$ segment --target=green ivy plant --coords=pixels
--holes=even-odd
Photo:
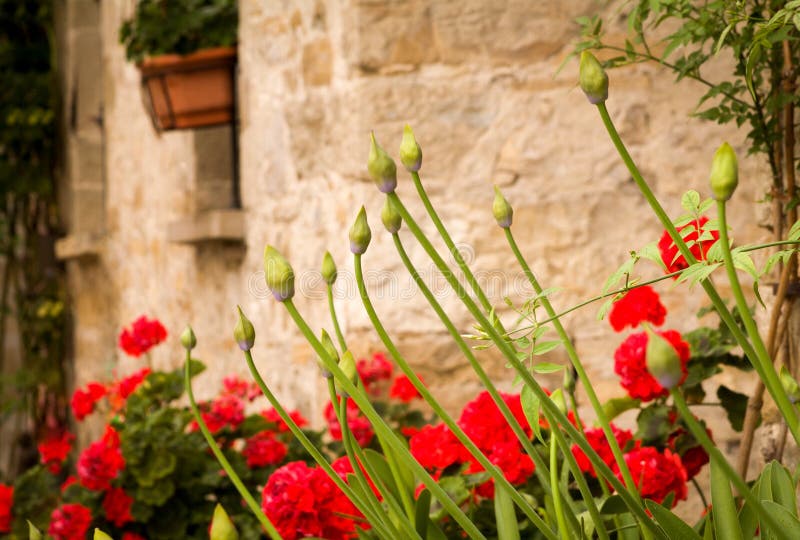
[[[237,43],[238,9],[237,0],[138,0],[133,17],[123,23],[120,29],[120,42],[125,45],[127,58],[138,63],[146,57],[173,53],[187,54],[206,48],[232,46]]]

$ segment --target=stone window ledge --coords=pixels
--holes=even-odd
[[[194,216],[168,224],[167,229],[167,238],[170,242],[194,244],[219,241],[236,242],[243,242],[245,238],[245,226],[244,211],[240,209],[216,209],[201,212]]]
[[[71,234],[65,237],[58,239],[55,244],[55,253],[58,260],[71,260],[96,257],[101,253],[105,240],[105,234],[101,233],[91,233],[85,232],[81,233]]]

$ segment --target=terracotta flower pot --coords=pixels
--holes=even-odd
[[[158,131],[165,130],[204,127],[230,123],[234,117],[235,105],[235,89],[234,82],[237,51],[235,46],[202,50],[185,56],[171,54],[148,58],[138,65],[141,72],[145,101],[155,127]]]

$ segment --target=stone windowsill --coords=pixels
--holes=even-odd
[[[208,210],[191,217],[168,224],[167,231],[168,241],[180,243],[198,243],[218,241],[232,241],[243,242],[245,237],[244,211],[240,209],[221,209],[217,210]]]
[[[103,246],[105,235],[102,233],[86,233],[81,233],[71,234],[63,238],[58,239],[55,244],[55,253],[58,260],[69,260],[94,257],[98,256]]]

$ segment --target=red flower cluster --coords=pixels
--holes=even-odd
[[[65,461],[71,449],[71,444],[74,439],[74,435],[63,429],[60,433],[49,435],[43,442],[39,443],[38,448],[42,464],[46,466],[51,473],[55,474],[60,473],[63,462]]]
[[[13,486],[2,484],[0,484],[0,533],[5,533],[10,532],[11,528],[12,513],[14,490]]]
[[[368,446],[372,440],[374,433],[372,426],[367,418],[363,416],[360,410],[352,398],[347,398],[347,424],[355,439],[359,446],[364,447]],[[329,401],[324,410],[324,416],[327,422],[329,431],[334,440],[342,440],[342,430],[332,403]]]
[[[634,329],[643,322],[649,322],[657,326],[663,325],[666,315],[666,309],[660,301],[658,294],[649,286],[641,286],[630,290],[621,298],[614,303],[609,314],[609,321],[615,332],[621,332],[627,325]]]
[[[612,452],[609,442],[601,428],[592,428],[584,431],[586,440],[608,466],[613,470],[616,466],[616,461]],[[587,456],[577,445],[573,445],[572,452],[581,471],[597,478],[597,473]],[[631,431],[618,429],[612,422],[611,427],[615,438],[620,448],[624,450],[626,446],[633,438]]]
[[[390,397],[400,400],[401,402],[408,403],[417,398],[421,397],[419,393],[410,380],[405,374],[398,376],[393,383],[389,393]]]
[[[124,406],[127,399],[141,384],[151,372],[151,368],[144,368],[111,384],[108,390],[108,398],[113,410],[118,411]]]
[[[134,520],[130,511],[134,499],[126,494],[122,488],[112,487],[106,493],[102,504],[107,520],[118,527],[122,527],[127,523]]]
[[[708,222],[708,218],[704,216],[696,220],[677,228],[686,243],[690,244],[690,250],[693,256],[698,260],[704,260],[710,248],[719,238],[719,231],[710,231],[713,238],[697,242],[697,241],[704,225]],[[688,265],[683,255],[678,256],[678,248],[672,240],[667,231],[664,231],[658,243],[661,258],[666,268],[667,274],[685,269]],[[684,235],[682,231],[688,228],[692,231]]]
[[[262,431],[247,439],[242,454],[246,458],[248,467],[264,467],[278,464],[286,457],[288,450],[285,444],[278,440],[272,432],[268,431]]]
[[[167,336],[167,332],[163,325],[156,319],[149,319],[143,315],[134,321],[130,328],[126,328],[120,333],[118,342],[121,349],[131,356],[138,357],[147,352],[154,346],[164,341]]]
[[[289,427],[283,420],[278,413],[276,409],[270,408],[261,412],[261,415],[269,422],[275,424],[278,433],[284,433],[289,431]],[[307,425],[308,421],[304,418],[300,412],[296,411],[288,411],[289,416],[298,427],[302,427]]]
[[[53,540],[85,540],[86,534],[91,524],[92,518],[90,509],[80,504],[65,504],[59,508],[55,509],[51,515],[51,520],[48,532],[53,538]]]
[[[229,394],[233,395],[241,399],[246,399],[251,402],[262,395],[262,391],[256,382],[249,382],[237,376],[229,376],[224,378],[223,383],[223,392]]]
[[[71,400],[71,406],[76,420],[81,421],[88,415],[93,412],[97,402],[106,395],[106,387],[98,382],[89,382],[85,389],[77,389],[74,393]]]
[[[625,454],[624,458],[634,481],[642,497],[661,503],[669,493],[674,493],[673,507],[680,500],[687,499],[687,473],[678,455],[667,449],[662,453],[653,447],[642,447]]]
[[[112,481],[124,467],[125,463],[119,445],[119,435],[109,425],[102,439],[93,443],[82,452],[77,463],[77,474],[82,485],[91,490],[103,491],[109,489]]]
[[[278,469],[271,475],[262,493],[262,509],[274,524],[283,538],[289,540],[311,536],[333,540],[344,540],[356,537],[355,522],[351,517],[361,516],[357,510],[323,470],[307,466],[304,462],[297,461],[289,463]]]
[[[468,452],[451,431],[445,424],[427,425],[410,438],[409,444],[411,453],[422,466],[431,471],[436,475],[440,474],[446,468],[456,463],[466,461]]]
[[[215,399],[210,405],[210,409],[202,413],[202,417],[208,428],[211,433],[215,433],[228,426],[232,429],[236,429],[244,420],[244,405],[238,397],[230,394],[222,394]],[[199,429],[196,421],[193,421],[189,429],[195,430]]]
[[[667,441],[667,446],[675,453],[679,454],[682,462],[686,470],[688,479],[692,479],[701,470],[703,466],[709,462],[709,456],[703,447],[697,443],[693,436],[687,432],[684,428],[680,427],[670,435]],[[705,429],[710,438],[712,435],[710,430]]]
[[[646,365],[646,349],[648,338],[646,332],[632,334],[619,346],[614,355],[614,372],[621,377],[621,386],[626,389],[630,397],[640,399],[645,402],[660,397],[668,395],[668,391],[657,382],[648,371]],[[683,374],[682,383],[688,373],[687,366],[690,354],[689,344],[683,341],[679,332],[672,330],[668,330],[658,333],[674,347],[680,359]]]
[[[359,375],[367,391],[373,394],[380,393],[380,383],[391,379],[393,369],[393,365],[383,353],[374,353],[370,360],[364,359],[359,359],[356,366]]]

